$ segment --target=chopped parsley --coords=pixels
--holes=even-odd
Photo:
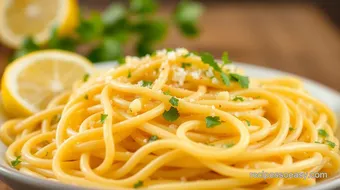
[[[229,74],[230,76],[230,80],[238,82],[242,88],[248,88],[249,86],[249,78],[247,76],[243,76],[235,73],[231,73]]]
[[[191,67],[193,65],[190,63],[183,62],[181,67],[185,69],[187,67]]]
[[[134,188],[138,188],[143,186],[143,181],[139,180],[138,182],[134,184]]]
[[[230,80],[228,76],[224,73],[222,71],[221,76],[222,80],[225,85],[228,86],[230,85]]]
[[[234,143],[226,143],[228,144],[223,144],[223,148],[229,148],[235,145]]]
[[[323,143],[316,141],[313,143],[321,144]]]
[[[171,107],[168,111],[164,111],[163,116],[166,120],[172,122],[176,120],[177,120],[180,115],[177,109],[173,107]]]
[[[328,145],[329,146],[332,148],[334,148],[336,145],[334,142],[327,140],[325,141]]]
[[[106,119],[108,115],[106,114],[101,114],[100,122],[103,124],[104,124],[105,120]]]
[[[84,99],[87,100],[88,100],[88,94],[85,94]]]
[[[249,127],[251,124],[249,120],[245,120],[245,121]]]
[[[131,71],[129,69],[128,73],[127,78],[131,78]]]
[[[204,62],[206,64],[210,65],[214,70],[218,72],[222,72],[222,71],[218,64],[215,60],[213,56],[209,53],[205,52],[201,54],[200,55],[202,62]]]
[[[169,101],[171,104],[171,105],[176,106],[178,106],[178,102],[179,100],[177,98],[173,97],[171,97]]]
[[[11,161],[11,165],[14,167],[15,167],[21,163],[23,161],[20,160],[21,156],[17,156],[15,160]]]
[[[154,141],[158,140],[158,136],[154,135],[152,135],[148,140],[149,143]]]
[[[224,64],[229,64],[233,62],[229,59],[229,56],[227,52],[224,52],[222,56],[222,60]]]
[[[318,132],[319,136],[326,137],[328,137],[329,136],[327,132],[323,129],[319,129]]]
[[[89,73],[86,73],[83,77],[83,82],[87,82],[90,76]]]
[[[186,58],[190,56],[191,54],[192,53],[188,53],[182,56],[185,58]]]
[[[216,126],[221,124],[220,117],[216,116],[212,117],[214,116],[209,116],[205,118],[206,126],[208,128],[212,128]]]
[[[145,87],[152,87],[150,86],[154,83],[151,81],[147,81],[143,80],[142,82],[142,86]]]
[[[295,129],[293,127],[289,127],[289,131],[293,131]]]
[[[244,100],[244,98],[240,96],[236,96],[231,100],[234,101],[239,101],[243,102]]]
[[[162,93],[165,95],[171,95],[170,91],[168,90]]]

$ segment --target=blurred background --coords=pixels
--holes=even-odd
[[[308,0],[303,1],[283,0],[261,0],[236,0],[232,1],[226,0],[207,0],[205,1],[199,1],[203,6],[203,11],[197,24],[200,32],[197,36],[188,38],[183,35],[174,27],[170,27],[163,41],[157,43],[153,48],[167,48],[184,47],[190,50],[210,52],[219,58],[223,51],[228,51],[231,59],[234,61],[243,62],[278,69],[310,78],[340,91],[340,29],[340,1],[336,0],[322,0],[318,1]],[[87,16],[91,10],[102,11],[107,8],[110,3],[120,1],[98,0],[79,0],[79,3]],[[179,1],[163,0],[158,0],[158,8],[155,14],[162,16],[170,20],[174,18],[168,15],[171,15]],[[4,69],[13,50],[1,44],[0,49],[0,73]],[[132,48],[126,47],[123,54],[137,54]],[[127,3],[125,0],[120,2]]]

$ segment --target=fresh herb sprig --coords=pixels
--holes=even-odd
[[[124,46],[133,39],[137,39],[134,47],[137,55],[142,56],[153,52],[155,45],[164,39],[171,23],[167,20],[156,15],[159,6],[157,0],[130,0],[128,5],[115,2],[111,4],[101,13],[93,11],[86,17],[82,14],[79,15],[79,24],[76,28],[73,35],[64,37],[58,34],[57,26],[53,28],[50,34],[50,39],[44,45],[38,45],[31,36],[27,36],[22,45],[13,55],[10,61],[34,51],[42,49],[61,49],[71,51],[78,51],[86,56],[93,62],[100,62],[112,60],[116,60],[122,63],[121,61],[124,54]],[[173,23],[185,37],[196,37],[199,33],[198,24],[199,18],[203,12],[203,8],[202,4],[191,0],[182,0],[177,5],[172,14],[172,19]],[[81,51],[81,49],[89,49],[86,51]]]

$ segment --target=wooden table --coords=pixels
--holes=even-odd
[[[209,51],[219,57],[224,50],[229,51],[231,58],[235,61],[245,62],[278,69],[310,78],[340,91],[340,35],[338,29],[332,24],[327,16],[320,10],[312,5],[304,4],[228,4],[220,2],[207,5],[206,11],[201,21],[202,33],[199,39],[189,40],[182,37],[174,30],[169,31],[169,38],[159,47],[185,47],[191,50]],[[4,47],[0,47],[0,68],[1,74],[6,64],[8,55],[10,51]],[[165,13],[174,7],[170,4],[169,6],[163,7]],[[5,185],[0,183],[0,189],[10,189]]]

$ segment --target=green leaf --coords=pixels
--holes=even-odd
[[[135,13],[141,14],[154,13],[157,8],[157,4],[155,0],[130,0],[130,10]]]
[[[216,126],[221,124],[220,117],[216,116],[212,117],[214,116],[209,116],[205,118],[206,126],[208,128],[212,128]]]
[[[251,124],[251,122],[249,120],[245,120],[245,121],[249,127]]]
[[[103,43],[99,45],[99,46],[95,48],[89,53],[88,58],[93,62],[100,62],[113,60],[117,60],[123,56],[122,53],[121,45],[116,39],[112,38],[104,38]]]
[[[142,80],[142,87],[151,87],[153,83],[154,82],[150,81]]]
[[[127,13],[127,11],[123,5],[119,3],[113,3],[102,13],[101,18],[104,25],[104,27],[113,27],[123,20],[126,19]]]
[[[91,74],[88,73],[84,74],[83,78],[83,82],[87,82],[90,76],[90,75]]]
[[[239,101],[243,102],[244,100],[244,98],[240,96],[236,96],[231,100],[234,101]]]
[[[100,13],[96,12],[93,12],[89,18],[90,19],[85,19],[81,17],[80,22],[77,28],[76,27],[76,31],[79,36],[81,41],[83,41],[87,42],[102,37],[102,35],[104,28],[104,24],[102,21],[102,19]]]
[[[174,14],[175,21],[176,23],[183,35],[188,36],[186,37],[191,37],[195,36],[199,33],[197,25],[199,18],[201,15],[203,11],[203,7],[200,3],[192,1],[181,1],[181,2],[177,4]]]
[[[131,71],[129,69],[127,77],[130,78],[131,78]]]
[[[249,86],[249,78],[247,76],[243,76],[235,73],[230,73],[229,75],[231,80],[234,81],[238,82],[242,88],[248,88]]]
[[[321,144],[323,143],[316,141],[313,143]]]
[[[223,148],[230,148],[236,144],[233,143],[226,143],[228,144],[223,144]]]
[[[176,120],[177,120],[180,115],[177,109],[173,107],[171,107],[168,111],[164,111],[163,116],[166,120],[172,122]]]
[[[225,73],[221,72],[221,77],[223,82],[226,86],[230,86],[230,82],[229,78]]]
[[[9,61],[12,61],[18,58],[34,51],[36,51],[40,49],[40,47],[35,43],[34,39],[30,36],[24,39],[20,48],[21,49],[16,50],[12,57],[11,57]]]
[[[171,95],[170,91],[168,90],[165,92],[162,93],[165,95]]]
[[[327,140],[325,141],[328,145],[329,146],[332,148],[334,148],[336,145],[334,142]]]
[[[144,56],[148,54],[150,54],[154,51],[153,48],[153,43],[149,42],[150,41],[146,41],[142,39],[137,43],[136,47],[136,51],[139,57],[140,56]]]
[[[293,127],[289,127],[289,131],[293,131],[295,129]]]
[[[158,140],[158,136],[154,135],[152,135],[148,140],[149,143],[154,141]]]
[[[214,70],[218,72],[222,72],[222,71],[218,64],[215,60],[213,56],[209,53],[205,52],[201,54],[200,55],[201,59],[203,63],[210,65]]]
[[[190,63],[183,62],[181,67],[185,69],[187,67],[191,67],[193,65]]]
[[[171,105],[175,106],[179,106],[178,105],[179,100],[177,98],[173,97],[171,97],[169,101],[171,104]]]
[[[156,19],[151,20],[149,19],[143,19],[132,26],[132,31],[138,34],[143,42],[148,42],[148,43],[161,41],[162,40],[164,39],[167,33],[168,27],[168,25],[166,21],[162,19],[158,18]]]
[[[11,161],[11,165],[14,167],[15,167],[21,163],[23,161],[20,160],[21,156],[17,156],[15,160]]]
[[[231,61],[230,60],[227,52],[224,52],[222,56],[222,60],[224,64],[229,64],[233,62]]]
[[[101,114],[101,115],[100,121],[103,125],[108,115],[106,114]]]
[[[139,180],[138,182],[134,184],[134,188],[138,188],[143,186],[143,181]]]
[[[327,132],[323,129],[319,129],[318,132],[319,136],[326,137],[328,137],[329,136]]]

